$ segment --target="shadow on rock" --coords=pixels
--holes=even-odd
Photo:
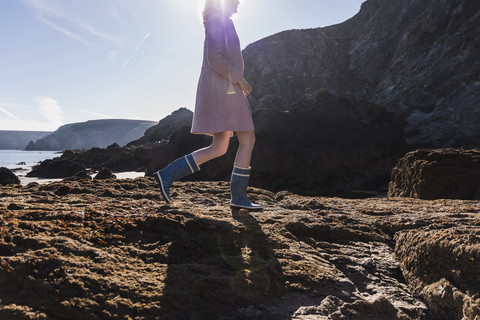
[[[167,267],[162,297],[159,302],[161,310],[162,319],[247,319],[252,305],[257,307],[270,298],[281,295],[284,290],[282,270],[276,258],[273,248],[275,244],[270,241],[254,217],[248,214],[232,213],[237,224],[219,220],[200,218],[185,212],[176,212],[176,222],[172,222],[166,231],[164,222],[158,225],[166,243],[162,247],[167,250],[166,259]]]

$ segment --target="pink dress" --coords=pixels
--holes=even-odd
[[[239,39],[232,21],[221,14],[212,14],[209,18],[206,25],[206,36],[204,44],[204,52],[203,63],[197,90],[195,109],[192,125],[191,132],[199,134],[209,134],[226,131],[249,131],[254,130],[250,109],[245,96],[237,83],[243,77],[244,65]]]

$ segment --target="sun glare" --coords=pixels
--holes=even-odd
[[[201,23],[203,23],[202,12],[203,14],[203,9],[205,4],[205,0],[168,0],[176,7],[187,13],[196,15]]]
[[[173,1],[184,6],[182,7],[188,7],[189,10],[193,9],[192,8],[196,9],[197,14],[200,22],[203,24],[203,12],[205,5],[206,0],[175,0]],[[239,3],[239,7],[238,12],[240,12],[244,4],[247,0],[240,0]],[[219,0],[221,1],[222,9],[224,8],[226,0]],[[232,19],[236,19],[237,14],[239,13],[235,13],[232,18]]]

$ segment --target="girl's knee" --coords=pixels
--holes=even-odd
[[[215,153],[216,157],[219,157],[225,155],[228,149],[228,144],[223,144],[225,145],[220,145],[215,149]]]
[[[255,142],[255,135],[253,131],[251,132],[242,133],[242,134],[238,136],[239,138],[239,145],[246,148],[247,147],[253,149]]]
[[[227,152],[229,144],[229,140],[224,140],[226,141],[220,141],[214,144],[212,144],[211,149],[215,157],[219,157],[224,155]]]

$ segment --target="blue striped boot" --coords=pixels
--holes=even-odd
[[[260,211],[263,209],[261,205],[254,204],[248,200],[247,195],[247,190],[250,174],[251,168],[242,168],[235,166],[234,167],[231,178],[231,193],[232,197],[231,202],[231,208],[238,209],[246,209],[252,211]]]
[[[200,170],[200,168],[197,164],[192,153],[183,157],[179,158],[172,162],[166,167],[163,169],[158,171],[153,174],[156,180],[160,185],[162,195],[167,202],[171,201],[169,194],[169,190],[172,183],[177,180],[188,175],[196,172]]]

